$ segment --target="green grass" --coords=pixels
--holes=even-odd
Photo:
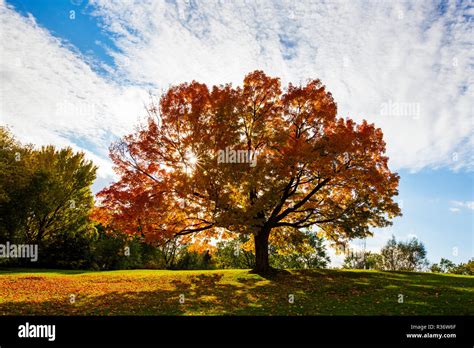
[[[474,277],[425,273],[342,270],[293,270],[268,279],[244,270],[178,271],[152,270],[133,270],[100,272],[57,270],[0,270],[0,315],[474,315]],[[289,303],[289,295],[294,296],[294,303]],[[180,303],[180,295],[184,295],[184,303]],[[399,303],[399,295],[403,295],[403,303]],[[71,295],[75,295],[75,302],[71,303]]]

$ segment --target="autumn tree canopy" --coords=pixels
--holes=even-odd
[[[399,176],[388,169],[382,130],[364,121],[360,125],[348,118],[337,117],[336,103],[319,80],[313,80],[302,86],[290,84],[283,91],[279,79],[267,76],[261,71],[254,71],[246,76],[242,86],[236,87],[229,84],[210,87],[198,82],[184,83],[170,88],[161,98],[159,104],[150,106],[147,124],[111,146],[111,156],[120,180],[99,193],[104,209],[112,213],[112,225],[130,234],[141,233],[150,241],[165,241],[180,235],[194,235],[206,240],[224,233],[239,233],[253,235],[256,258],[256,271],[262,273],[271,271],[268,260],[268,243],[271,236],[280,236],[289,243],[301,230],[310,228],[322,234],[335,245],[344,245],[348,240],[371,235],[370,228],[391,225],[390,219],[400,214],[400,210],[393,198],[397,193]]]

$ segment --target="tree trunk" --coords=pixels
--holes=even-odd
[[[255,250],[256,260],[255,267],[253,271],[258,274],[267,274],[272,272],[272,268],[270,267],[269,260],[268,248],[269,244],[269,238],[270,230],[263,229],[257,232],[254,236]]]

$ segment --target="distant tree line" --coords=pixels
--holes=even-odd
[[[435,273],[446,273],[470,275],[474,275],[474,261],[455,265],[452,261],[442,258],[439,264],[433,264],[430,266],[426,257],[427,253],[424,244],[415,238],[408,241],[399,241],[393,236],[380,251],[379,253],[368,251],[350,251],[345,258],[343,267],[351,269],[363,269],[393,271],[424,271],[428,270]]]
[[[440,262],[432,264],[429,270],[434,273],[448,273],[453,274],[470,275],[474,275],[474,259],[469,260],[467,263],[460,263],[456,265],[455,263],[445,258],[441,258]]]

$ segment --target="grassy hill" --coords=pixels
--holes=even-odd
[[[183,271],[143,270],[97,272],[52,270],[0,270],[0,315],[304,315],[474,315],[474,277],[424,273],[341,270],[292,270],[269,279],[241,270]],[[399,303],[400,295],[403,295],[403,303]]]

